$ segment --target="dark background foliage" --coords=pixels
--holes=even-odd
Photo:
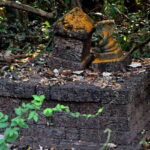
[[[0,12],[0,51],[10,50],[14,53],[32,53],[39,49],[43,51],[52,51],[51,39],[53,38],[53,32],[51,28],[52,24],[59,18],[69,11],[72,8],[77,6],[82,7],[83,10],[94,19],[95,22],[106,19],[114,19],[117,25],[117,29],[115,34],[123,50],[129,51],[134,43],[136,45],[143,42],[148,39],[149,35],[150,5],[150,1],[148,0],[87,0],[19,0],[20,3],[26,4],[35,8],[39,8],[45,11],[50,12],[55,11],[55,15],[50,19],[46,19],[38,16],[31,13],[24,12],[13,8],[2,8]],[[133,54],[134,57],[148,57],[150,56],[148,47],[142,47],[135,51]],[[100,38],[95,35],[94,34],[92,43],[94,47],[99,39]]]

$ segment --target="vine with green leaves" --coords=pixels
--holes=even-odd
[[[9,143],[17,140],[19,136],[19,130],[22,128],[29,128],[29,126],[27,122],[28,120],[32,120],[36,122],[38,122],[38,112],[40,112],[42,111],[44,116],[47,117],[51,117],[54,113],[55,112],[63,112],[68,114],[76,118],[80,117],[84,117],[88,119],[91,118],[93,118],[99,115],[104,111],[104,107],[100,108],[95,114],[82,114],[78,112],[71,112],[70,108],[67,106],[59,104],[52,108],[47,108],[43,109],[41,108],[44,101],[45,97],[44,95],[36,96],[38,95],[33,95],[33,101],[32,99],[31,103],[22,103],[22,105],[14,109],[14,110],[16,117],[9,120],[9,119],[8,115],[4,114],[5,113],[0,112],[0,128],[5,129],[4,133],[4,137],[0,139],[0,149],[3,150],[9,150],[7,143]],[[100,150],[104,150],[107,146],[110,139],[111,131],[110,129],[107,129],[103,132],[107,133],[107,139],[105,143]]]

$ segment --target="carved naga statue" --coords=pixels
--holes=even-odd
[[[97,62],[109,62],[118,61],[123,55],[121,48],[117,41],[113,36],[113,35],[115,28],[115,22],[112,20],[105,20],[98,22],[95,26],[96,31],[102,39],[99,41],[98,45],[99,49],[97,49],[94,53],[94,54],[96,58],[94,61]]]
[[[54,50],[52,54],[52,58],[49,61],[49,66],[53,68],[60,67],[76,70],[79,70],[84,69],[90,65],[95,71],[105,71],[110,70],[107,68],[112,68],[112,72],[114,67],[116,70],[120,70],[124,61],[124,55],[117,41],[113,36],[113,33],[115,29],[115,24],[113,20],[105,20],[101,21],[96,24],[94,24],[94,22],[86,13],[85,14],[81,8],[76,7],[69,12],[64,16],[57,21],[54,25],[55,37],[53,44],[54,42]],[[92,55],[90,51],[91,47],[91,40],[93,32],[97,32],[100,36],[103,39],[99,41],[99,43],[98,47],[94,52]]]
[[[123,53],[123,52],[119,44],[115,38],[114,39],[113,34],[115,30],[115,22],[112,20],[104,20],[99,22],[93,27],[97,30],[96,31],[102,39],[100,40],[98,44],[98,48],[94,51],[94,57],[95,57],[93,61],[92,62],[92,68],[96,71],[116,71],[121,70],[123,71],[127,70],[125,68],[131,61],[131,57],[127,54]]]

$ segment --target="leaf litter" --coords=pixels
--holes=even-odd
[[[101,73],[92,71],[92,69],[80,70],[73,71],[68,69],[58,68],[60,69],[54,68],[56,69],[51,70],[45,61],[49,58],[49,54],[43,54],[39,56],[41,57],[35,57],[30,60],[30,59],[25,58],[24,57],[25,61],[21,61],[24,63],[20,63],[16,58],[15,63],[8,64],[3,66],[0,71],[0,78],[7,78],[14,81],[15,82],[32,82],[36,84],[36,83],[47,86],[52,86],[58,84],[65,84],[68,82],[74,82],[78,81],[83,82],[97,86],[101,88],[106,88],[119,89],[121,88],[121,84],[125,79],[129,78],[133,75],[135,75],[146,71],[146,66],[150,66],[150,58],[147,58],[133,59],[131,64],[127,67],[127,71],[125,72],[119,72],[121,71],[113,72],[103,72]]]

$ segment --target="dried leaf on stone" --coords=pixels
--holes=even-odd
[[[141,67],[143,65],[140,63],[136,62],[132,62],[129,66],[134,68]]]
[[[70,70],[63,70],[61,73],[61,75],[66,76],[71,76],[72,75],[72,71]]]
[[[80,75],[85,71],[82,70],[80,71],[73,71],[73,74]]]

